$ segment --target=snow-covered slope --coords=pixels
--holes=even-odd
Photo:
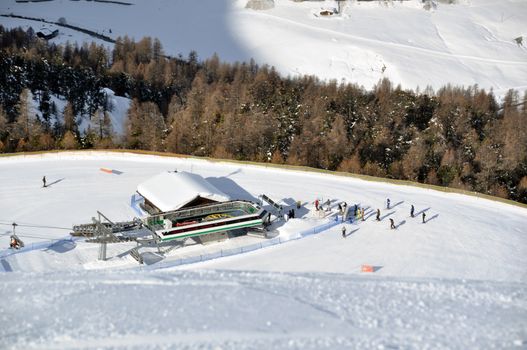
[[[169,346],[187,348],[460,348],[510,348],[527,345],[527,238],[526,233],[527,209],[474,197],[336,176],[237,164],[211,162],[200,160],[113,153],[91,152],[87,153],[64,153],[0,158],[0,245],[7,247],[12,222],[18,222],[17,232],[28,246],[50,239],[64,237],[72,224],[89,222],[98,209],[113,220],[124,220],[137,215],[129,204],[138,183],[162,171],[178,169],[200,174],[222,191],[235,198],[254,199],[264,193],[288,206],[299,200],[305,205],[294,220],[274,224],[281,237],[289,237],[324,220],[315,217],[312,201],[316,198],[331,199],[333,208],[340,200],[366,208],[366,221],[346,225],[348,237],[342,238],[339,225],[321,233],[240,255],[158,270],[155,263],[147,269],[137,269],[137,263],[125,252],[134,245],[109,245],[108,262],[97,261],[97,246],[83,241],[66,242],[16,254],[2,250],[0,261],[0,277],[0,337],[7,348],[157,348]],[[201,254],[200,249],[228,248],[244,240],[252,244],[262,238],[240,237],[238,241],[186,247],[167,255],[166,261],[180,254]],[[410,204],[415,205],[417,214],[426,209],[428,221],[423,225],[421,217],[409,218]],[[362,263],[376,266],[375,273],[360,273]],[[383,220],[377,223],[372,212],[381,207]],[[119,170],[120,175],[100,172],[101,167]],[[49,188],[40,187],[43,174],[48,178]],[[387,196],[391,199],[392,210],[383,209]],[[398,228],[390,231],[388,218],[393,218]]]
[[[485,282],[467,282],[456,280],[414,280],[328,274],[306,274],[208,271],[202,272],[155,271],[150,273],[130,272],[125,273],[83,272],[56,274],[14,274],[0,275],[0,296],[4,302],[0,304],[0,333],[3,348],[24,349],[246,349],[522,349],[527,345],[527,333],[525,324],[527,288],[524,284]]]
[[[215,51],[224,60],[231,61],[255,58],[257,62],[273,65],[284,75],[313,74],[323,79],[334,79],[357,83],[369,88],[385,76],[406,88],[431,86],[436,89],[449,83],[456,85],[478,85],[483,88],[493,88],[499,96],[509,88],[527,89],[527,49],[515,42],[514,38],[526,37],[527,2],[520,0],[460,0],[452,5],[436,2],[437,6],[427,11],[420,0],[404,1],[345,2],[340,16],[322,17],[319,11],[336,7],[336,2],[293,2],[289,0],[275,0],[275,7],[269,10],[257,11],[244,8],[248,0],[162,0],[148,1],[130,0],[130,6],[103,2],[59,0],[35,3],[17,3],[13,0],[5,0],[0,5],[0,13],[21,15],[55,21],[62,17],[70,24],[86,28],[111,37],[128,35],[137,39],[146,36],[159,37],[167,53],[173,55],[180,53],[185,56],[192,50],[196,50],[201,58],[210,57]],[[38,31],[42,26],[53,29],[53,25],[33,21],[1,17],[0,22],[6,26],[31,25]],[[57,42],[90,40],[85,35],[60,26],[61,35],[53,40]]]

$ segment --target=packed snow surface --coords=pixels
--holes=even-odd
[[[298,348],[414,348],[524,348],[527,344],[527,209],[480,198],[346,177],[205,160],[96,152],[0,157],[0,246],[7,247],[13,221],[20,225],[15,230],[29,248],[16,252],[5,249],[0,250],[0,306],[0,338],[4,348]],[[330,218],[340,201],[365,208],[365,221],[339,224],[323,232],[250,252],[192,264],[170,267],[170,260],[266,240],[258,237],[240,237],[226,242],[180,247],[159,261],[140,267],[126,252],[135,245],[128,243],[109,245],[108,261],[97,261],[98,246],[81,240],[63,240],[51,245],[45,240],[65,238],[73,224],[88,223],[98,210],[114,221],[127,220],[137,215],[129,201],[138,184],[163,171],[176,169],[198,174],[232,198],[255,200],[262,192],[290,209],[298,199],[303,204],[295,219],[272,224],[279,237],[295,238],[296,233],[332,220],[319,218],[312,201],[331,202]],[[372,265],[375,272],[361,273],[361,265]],[[375,220],[375,209],[381,209],[381,222]],[[49,186],[43,189],[41,179],[46,174]],[[389,218],[394,219],[397,229],[389,229]],[[412,203],[418,216],[409,217]],[[100,168],[115,169],[115,173],[100,172]],[[385,209],[386,199],[391,198],[391,209]],[[340,232],[343,225],[348,235],[345,239]],[[422,211],[426,213],[426,223],[422,223]]]
[[[112,2],[59,0],[27,3],[4,0],[0,5],[0,14],[14,14],[56,22],[62,17],[69,24],[91,30],[113,38],[127,35],[138,40],[144,36],[159,37],[167,54],[187,56],[194,49],[202,59],[217,53],[221,59],[229,61],[247,61],[252,57],[259,63],[275,66],[283,75],[315,75],[320,78],[356,83],[370,88],[385,76],[395,83],[411,89],[431,87],[437,89],[448,84],[467,86],[477,84],[482,88],[493,89],[499,96],[512,87],[521,90],[527,89],[527,28],[527,2],[523,0],[458,0],[454,4],[438,1],[427,11],[421,0],[399,1],[343,2],[341,13],[323,17],[320,12],[337,8],[336,1],[295,2],[288,0],[274,0],[275,8],[259,11],[246,8],[247,0],[152,0],[148,1],[128,0],[129,6]],[[19,26],[50,30],[59,29],[60,35],[53,42],[77,42],[94,41],[110,46],[110,44],[67,28],[31,20],[0,17],[0,24],[9,27]]]

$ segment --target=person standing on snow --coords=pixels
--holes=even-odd
[[[376,220],[379,221],[380,221],[380,209],[377,209]]]
[[[319,201],[317,198],[314,203],[315,204],[315,208],[318,212],[319,208]]]
[[[411,205],[411,209],[410,214],[413,219],[414,216],[414,205]]]
[[[43,185],[44,189],[47,185],[46,184],[46,178],[44,175],[42,179]]]
[[[344,226],[342,226],[342,237],[345,238],[346,238],[346,227]]]
[[[422,223],[426,223],[425,219],[426,215],[424,211],[422,214]]]
[[[390,219],[390,227],[391,229],[395,229],[396,228],[394,224],[394,221],[391,217]]]
[[[391,199],[387,198],[387,209],[390,209],[390,200]]]
[[[365,221],[365,211],[363,207],[361,210],[361,215],[362,221]]]

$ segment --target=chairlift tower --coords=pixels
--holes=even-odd
[[[103,218],[112,225],[116,225],[103,214],[97,210],[98,218],[93,217],[92,219],[95,225],[96,229],[96,240],[100,242],[100,246],[98,259],[105,261],[107,258],[107,243],[117,241],[117,239],[114,235],[112,231],[111,227],[112,226],[108,227],[102,223],[101,217]]]

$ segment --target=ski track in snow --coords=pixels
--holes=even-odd
[[[250,13],[251,18],[255,16],[265,18],[271,18],[274,20],[290,24],[314,31],[331,34],[331,35],[343,38],[351,39],[365,43],[369,43],[391,48],[399,49],[425,55],[437,57],[444,57],[458,60],[459,59],[463,59],[495,64],[495,63],[513,65],[527,66],[527,61],[519,61],[495,59],[475,56],[470,55],[454,54],[450,52],[446,52],[397,43],[363,37],[351,34],[342,33],[331,29],[318,27],[277,16],[259,12],[259,13]],[[378,48],[378,46],[374,46],[374,48]]]

